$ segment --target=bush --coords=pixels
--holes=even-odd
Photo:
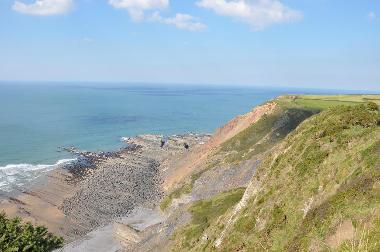
[[[378,109],[378,105],[376,103],[372,102],[369,102],[366,104],[368,109],[372,111],[377,111]]]
[[[25,224],[21,223],[21,219],[17,217],[12,219],[8,219],[4,213],[0,213],[0,251],[8,252],[13,251],[40,251],[42,252],[47,251],[51,251],[58,248],[62,247],[63,243],[63,238],[55,236],[47,231],[47,227],[39,226],[34,227],[30,222]]]
[[[355,106],[338,106],[330,109],[329,111],[331,115],[336,115],[337,118],[332,118],[332,120],[336,120],[332,123],[336,126],[340,128],[348,128],[352,126],[359,126],[367,128],[369,127],[373,127],[378,125],[380,121],[380,114],[376,111],[371,111],[368,106],[360,105]]]

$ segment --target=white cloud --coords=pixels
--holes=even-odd
[[[83,37],[82,40],[84,42],[90,44],[94,42],[95,40],[93,38],[89,37]]]
[[[157,10],[165,9],[169,7],[169,0],[108,0],[108,3],[115,8],[122,9],[126,9],[129,13],[132,20],[137,22],[149,19],[148,20],[152,22],[157,22],[170,25],[173,25],[180,29],[188,30],[193,31],[197,31],[207,28],[203,23],[197,21],[193,16],[186,14],[181,13],[177,13],[174,17],[162,17]],[[146,18],[146,12],[154,12],[150,17],[151,18]]]
[[[115,8],[122,9],[127,9],[133,21],[140,21],[144,19],[144,12],[150,10],[160,9],[164,9],[168,7],[169,5],[169,0],[108,0],[108,3]]]
[[[196,18],[190,15],[181,13],[177,13],[174,17],[169,18],[163,17],[157,12],[155,12],[152,16],[150,20],[156,22],[165,23],[163,24],[173,25],[180,29],[182,29],[192,31],[198,31],[202,30],[206,28],[206,25],[202,23],[197,21]]]
[[[63,14],[67,12],[72,8],[73,4],[73,0],[37,0],[33,3],[29,4],[22,3],[24,2],[15,1],[12,7],[12,9],[18,12],[26,14],[35,15],[39,15],[43,16],[54,15]]]
[[[196,4],[200,7],[212,10],[219,15],[232,17],[236,20],[249,24],[254,30],[261,30],[271,25],[288,22],[296,21],[302,18],[302,13],[286,6],[278,0],[199,0]]]
[[[372,20],[376,19],[376,14],[373,12],[369,12],[368,17],[371,21]]]

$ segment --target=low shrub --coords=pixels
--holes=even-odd
[[[40,252],[51,251],[58,248],[62,247],[63,243],[63,238],[54,235],[48,232],[47,228],[43,226],[34,226],[30,223],[22,223],[20,218],[16,217],[17,218],[10,219],[6,217],[5,213],[0,213],[0,251],[6,252],[15,251],[33,251]]]

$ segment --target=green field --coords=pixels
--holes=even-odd
[[[380,106],[380,95],[373,94],[375,95],[294,95],[284,96],[279,99],[280,103],[287,104],[294,104],[302,107],[322,109],[326,109],[333,106],[340,105],[351,105],[364,104],[369,102],[373,102]]]

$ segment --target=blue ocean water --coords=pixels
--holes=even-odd
[[[222,124],[237,115],[248,111],[254,106],[278,95],[279,91],[242,88],[183,86],[129,85],[125,86],[98,84],[77,85],[73,84],[2,84],[0,90],[0,166],[23,163],[38,164],[48,164],[67,157],[66,153],[57,152],[60,146],[74,146],[87,150],[112,150],[121,146],[120,137],[149,133],[172,134],[190,132],[212,132]]]
[[[327,93],[323,91],[238,87],[209,86],[136,84],[80,83],[0,83],[0,189],[13,184],[22,184],[26,180],[31,180],[40,172],[52,169],[57,162],[66,162],[70,156],[66,153],[57,151],[59,147],[74,146],[84,150],[113,150],[122,146],[121,137],[150,133],[165,134],[177,134],[190,132],[203,133],[211,133],[216,129],[239,114],[245,113],[255,106],[284,93]]]

